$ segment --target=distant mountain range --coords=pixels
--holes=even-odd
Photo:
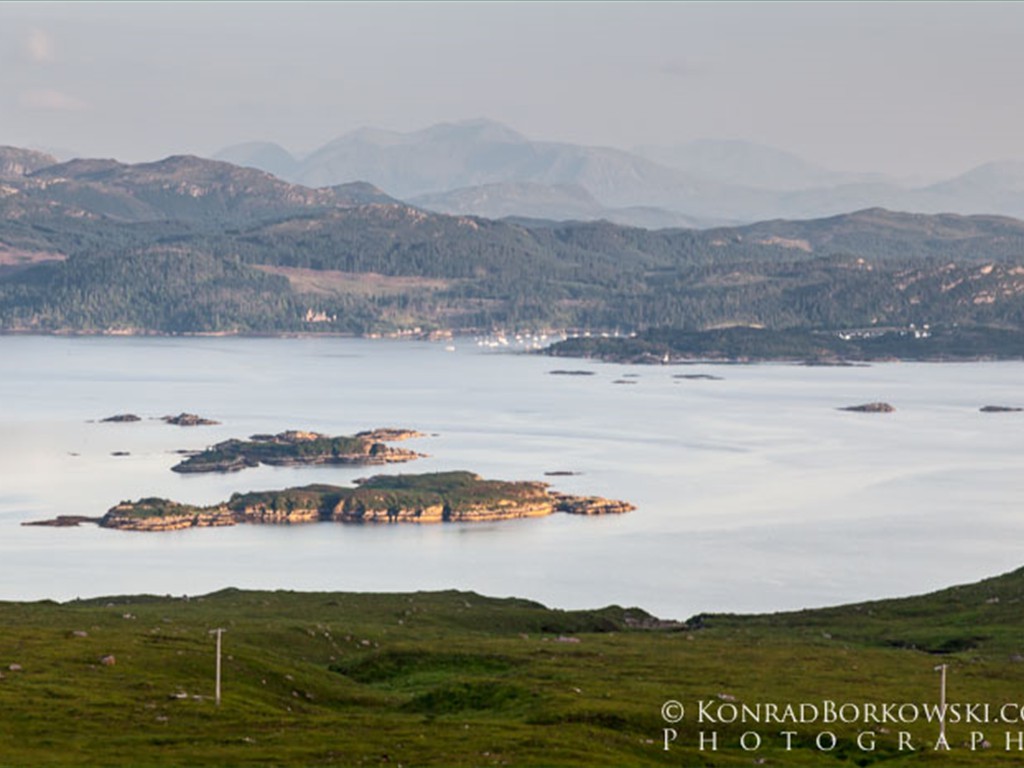
[[[692,216],[681,210],[662,210],[653,191],[685,187],[692,183],[686,175],[620,150],[531,141],[502,125],[485,119],[438,125],[409,134],[365,128],[340,137],[298,160],[281,147],[268,143],[243,144],[218,152],[215,158],[272,172],[297,183],[314,187],[365,179],[400,199],[438,211],[486,216],[507,215],[563,220],[572,219],[594,220],[602,218],[642,226],[710,225],[724,221],[721,217]]]
[[[521,217],[498,219],[434,213],[397,201],[366,181],[312,188],[286,182],[266,172],[184,155],[140,165],[85,158],[58,164],[45,154],[0,147],[0,331],[139,333],[283,333],[306,332],[393,333],[431,330],[486,331],[498,328],[583,327],[608,331],[668,327],[698,331],[735,325],[811,331],[929,324],[1024,331],[1024,222],[1008,217],[906,214],[876,208],[814,220],[777,220],[707,229],[642,229],[601,222],[555,222]],[[554,188],[582,211],[595,203],[578,187]]]
[[[563,221],[588,221],[605,220],[613,223],[650,229],[710,227],[730,222],[709,218],[699,218],[666,209],[651,206],[609,207],[603,205],[580,184],[544,184],[526,181],[485,184],[455,189],[447,192],[422,194],[409,198],[409,202],[427,210],[455,215],[472,215],[495,219],[510,217]]]
[[[711,182],[732,186],[779,191],[793,191],[849,184],[887,182],[882,174],[855,174],[832,171],[813,164],[793,153],[746,141],[701,139],[678,145],[637,147],[632,151],[649,160]]]
[[[483,119],[441,124],[409,133],[364,128],[342,136],[299,159],[272,142],[243,144],[224,149],[215,156],[232,163],[259,168],[296,183],[317,187],[359,180],[368,181],[400,199],[440,212],[489,216],[517,216],[563,220],[607,220],[635,226],[707,226],[781,218],[814,218],[874,207],[925,213],[990,213],[1024,217],[1024,162],[990,163],[956,178],[925,186],[909,186],[880,174],[850,174],[823,169],[793,154],[750,142],[702,140],[678,146],[638,148],[634,151],[531,140],[501,124]]]

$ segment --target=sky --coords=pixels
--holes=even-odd
[[[0,143],[136,162],[181,153],[209,155],[233,143],[270,140],[299,155],[364,125],[408,132],[441,122],[483,117],[499,121],[533,139],[618,147],[679,144],[699,138],[742,139],[786,149],[828,168],[927,179],[953,175],[987,161],[1024,158],[1024,99],[1019,98],[1024,61],[1024,3],[832,2],[753,3],[591,2],[293,2],[73,2],[0,2]]]

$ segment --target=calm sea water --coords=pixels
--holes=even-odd
[[[771,611],[914,593],[1001,573],[1023,564],[1024,414],[979,414],[984,404],[1024,404],[1024,363],[889,364],[860,368],[809,368],[790,365],[635,367],[481,351],[467,339],[448,352],[443,344],[337,339],[196,339],[0,337],[0,599],[67,598],[129,593],[198,594],[226,587],[314,590],[403,591],[455,588],[526,597],[564,608],[627,604],[679,619],[701,611]],[[344,484],[373,470],[354,468],[261,468],[228,475],[182,476],[169,471],[179,449],[196,449],[230,437],[297,428],[339,434],[380,426],[411,427],[434,435],[405,444],[432,456],[390,471],[466,469],[500,479],[543,479],[546,471],[573,471],[579,475],[549,478],[558,490],[627,499],[639,507],[633,514],[603,518],[566,516],[492,524],[374,527],[315,525],[286,527],[254,526],[148,534],[86,528],[22,528],[20,522],[63,514],[100,515],[119,500],[158,495],[196,504],[218,501],[234,492],[322,482]],[[101,424],[96,420],[123,411],[153,417],[192,411],[224,422],[218,427],[179,428],[148,418],[135,424]],[[845,413],[836,407],[876,400],[892,402],[898,411],[888,415]],[[593,376],[552,376],[555,368],[592,369]],[[678,379],[675,375],[705,373],[724,377],[719,381]]]

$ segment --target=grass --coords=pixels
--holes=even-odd
[[[411,276],[391,276],[369,272],[361,273],[267,265],[253,265],[255,269],[271,274],[285,276],[297,293],[325,296],[340,296],[351,295],[367,297],[382,296],[394,296],[418,292],[429,292],[445,290],[457,281],[451,280]]]
[[[1021,615],[1024,571],[925,596],[813,611],[755,616],[703,615],[684,628],[634,629],[657,624],[641,610],[555,611],[526,600],[486,598],[473,593],[357,594],[225,591],[193,599],[137,595],[78,602],[0,603],[0,766],[257,766],[284,765],[528,766],[737,765],[817,766],[1019,765],[1020,754],[1005,750],[1005,733],[1024,730],[1024,725],[949,723],[950,753],[932,750],[938,726],[925,722],[881,727],[852,724],[696,723],[699,702],[721,716],[742,705],[915,702],[937,703],[939,663],[949,665],[949,701],[999,704],[1024,700],[1024,636]],[[666,752],[661,707],[670,698],[686,704],[687,718],[674,727],[679,736]],[[214,627],[224,627],[223,703],[213,702]],[[820,751],[813,741],[823,730],[836,734],[836,749]],[[863,730],[876,731],[874,751],[859,750],[855,738]],[[700,732],[717,732],[718,751],[698,750]],[[972,752],[966,745],[976,729],[994,746]],[[917,751],[897,751],[898,730],[908,731]],[[739,747],[739,738],[761,738],[762,748],[748,753]],[[798,731],[788,752],[782,730]]]

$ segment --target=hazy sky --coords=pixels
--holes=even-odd
[[[0,144],[47,147],[135,161],[184,152],[207,154],[242,140],[272,140],[299,154],[362,125],[411,131],[438,122],[485,116],[505,123],[532,138],[624,147],[680,143],[700,137],[747,139],[788,149],[831,168],[933,176],[956,173],[992,159],[1024,158],[1024,3],[591,3],[587,2],[163,3],[0,3]]]

